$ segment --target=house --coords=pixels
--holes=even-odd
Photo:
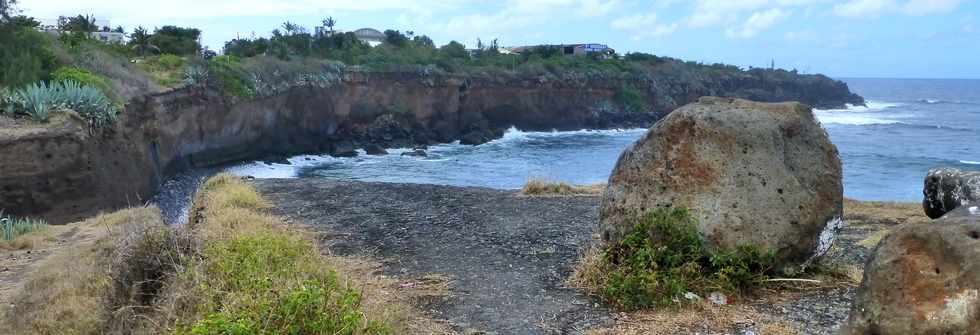
[[[372,46],[376,46],[382,43],[386,40],[386,35],[380,31],[372,28],[361,28],[353,31],[354,35],[360,40]]]
[[[574,56],[587,55],[591,53],[596,53],[604,55],[611,55],[615,53],[615,50],[604,44],[588,43],[581,44],[542,45],[522,46],[503,48],[503,50],[506,50],[511,53],[520,54],[530,51],[538,47],[546,47],[559,49],[561,54],[567,56]]]
[[[125,34],[121,32],[111,31],[109,20],[95,20],[94,23],[97,27],[102,27],[97,31],[89,32],[90,38],[101,41],[105,43],[125,43]],[[59,29],[58,20],[42,20],[41,24],[37,29],[40,31],[53,35],[59,35],[63,32]]]

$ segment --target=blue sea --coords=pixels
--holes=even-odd
[[[950,166],[980,171],[980,80],[844,79],[853,91],[868,99],[867,106],[853,106],[837,110],[816,110],[815,114],[839,149],[844,166],[845,196],[861,200],[921,201],[923,177],[931,167]],[[431,146],[425,158],[402,156],[406,149],[392,149],[387,156],[360,156],[352,158],[336,158],[318,155],[293,156],[288,164],[253,162],[231,167],[230,172],[262,178],[327,178],[368,181],[423,183],[514,189],[519,188],[530,178],[586,184],[605,181],[622,150],[641,136],[646,129],[557,132],[526,132],[510,128],[502,138],[479,146],[448,144]]]

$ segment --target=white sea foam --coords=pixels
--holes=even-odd
[[[902,122],[894,119],[903,117],[900,115],[879,113],[890,109],[904,105],[900,103],[896,103],[873,101],[867,101],[865,106],[856,106],[848,104],[846,108],[842,109],[826,109],[828,110],[815,109],[814,114],[822,124],[862,125],[885,124],[893,124]]]
[[[287,159],[291,164],[272,163],[268,163],[260,161],[256,161],[226,168],[226,172],[240,176],[250,176],[261,179],[274,178],[297,178],[300,168],[314,166],[336,161],[339,159],[330,156],[308,155],[299,155]]]
[[[588,135],[609,135],[627,133],[638,133],[645,132],[649,129],[643,128],[617,129],[595,130],[585,129],[570,131],[560,131],[554,130],[549,132],[529,131],[522,131],[513,126],[506,130],[502,137],[485,143],[491,145],[498,144],[504,144],[524,141],[537,138],[575,136]]]
[[[964,164],[975,165],[980,165],[980,161],[961,160],[960,160],[959,162]]]

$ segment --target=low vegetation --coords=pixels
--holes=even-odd
[[[5,242],[10,242],[23,235],[43,230],[48,227],[47,223],[42,219],[28,218],[20,218],[9,216],[4,216],[1,210],[0,212],[0,238]]]
[[[199,257],[189,262],[186,271],[178,276],[172,288],[191,290],[177,295],[183,308],[173,311],[178,314],[177,333],[196,334],[339,334],[388,333],[391,329],[384,322],[365,315],[361,309],[361,292],[349,286],[321,256],[313,241],[304,233],[290,229],[277,218],[261,210],[269,206],[253,188],[232,175],[220,175],[210,180],[204,185],[198,198],[191,228],[203,241]]]
[[[147,73],[158,84],[165,87],[174,88],[182,86],[185,69],[189,66],[189,62],[182,57],[168,54],[157,56],[150,56],[140,59],[136,64],[139,69]]]
[[[532,196],[563,196],[586,195],[601,195],[602,192],[606,185],[601,183],[586,185],[573,185],[563,182],[552,182],[544,180],[532,179],[525,183],[521,190],[521,195]]]
[[[694,219],[684,209],[659,209],[637,219],[634,230],[619,242],[591,252],[576,269],[571,281],[573,285],[603,297],[611,303],[625,310],[633,310],[674,305],[687,301],[684,296],[688,291],[705,297],[712,292],[721,292],[731,295],[737,295],[760,285],[765,282],[774,262],[774,253],[751,246],[742,246],[732,250],[708,250],[697,231]]]
[[[321,254],[314,237],[306,231],[289,225],[265,210],[270,205],[249,185],[232,175],[219,175],[205,183],[195,200],[190,224],[177,228],[166,227],[155,207],[129,209],[73,224],[71,230],[59,230],[65,239],[72,241],[65,249],[43,260],[28,277],[4,317],[12,334],[91,334],[114,333],[155,334],[339,334],[447,333],[447,328],[426,318],[408,306],[408,298],[390,291],[398,282],[376,276],[377,265],[367,261]],[[436,294],[445,280],[435,278],[429,292],[417,294]]]
[[[107,96],[98,89],[92,86],[86,86],[72,80],[49,84],[42,82],[33,83],[21,89],[10,91],[0,92],[4,113],[12,116],[25,115],[38,122],[47,122],[51,113],[70,110],[76,112],[94,127],[103,127],[112,123],[118,115],[118,111]]]

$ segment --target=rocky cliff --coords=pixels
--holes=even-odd
[[[676,107],[708,94],[753,98],[767,101],[798,100],[818,106],[840,106],[846,103],[864,103],[842,83],[830,80],[817,80],[818,84],[779,84],[775,81],[713,82],[685,85],[667,78],[661,81],[612,79],[497,78],[429,75],[414,73],[381,73],[347,72],[341,82],[327,86],[296,87],[272,96],[248,100],[227,97],[208,87],[194,87],[131,99],[114,128],[95,132],[69,117],[26,131],[0,131],[0,206],[8,214],[40,216],[58,224],[103,210],[141,203],[154,193],[163,180],[181,170],[257,158],[308,152],[331,152],[373,144],[396,147],[461,140],[476,145],[498,136],[510,126],[528,130],[635,127],[646,127]],[[628,109],[618,96],[625,87],[635,90],[645,103],[645,110]]]

